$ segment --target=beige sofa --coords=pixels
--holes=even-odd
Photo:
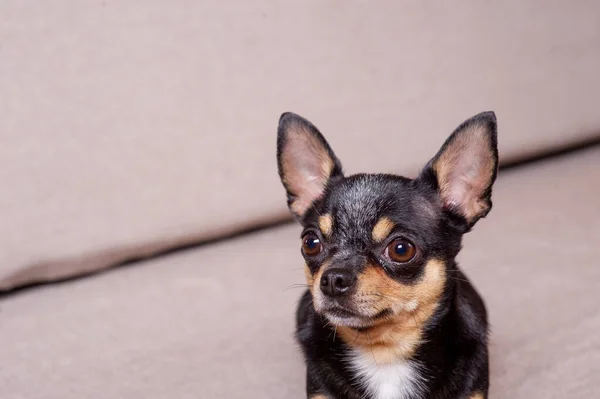
[[[36,4],[10,0],[0,3],[0,181],[4,182],[0,203],[0,398],[291,398],[303,396],[303,363],[293,339],[293,314],[303,276],[298,247],[298,227],[289,223],[284,193],[277,178],[274,149],[278,114],[290,110],[305,115],[320,127],[350,172],[393,172],[412,176],[434,153],[453,127],[469,116],[485,109],[495,109],[499,120],[499,147],[503,167],[494,191],[494,210],[467,238],[459,260],[488,303],[492,322],[491,398],[571,398],[600,397],[600,311],[598,307],[600,220],[600,46],[597,2],[510,1],[495,5],[466,1],[444,4],[406,3],[250,2],[85,2],[66,0]]]

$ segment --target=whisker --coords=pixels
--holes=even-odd
[[[283,292],[285,292],[293,288],[309,288],[309,285],[305,284],[291,284],[291,285],[284,289]]]
[[[303,299],[303,297],[302,297],[298,299],[295,304],[296,306],[297,307]],[[313,306],[313,301],[312,296],[309,302],[309,305]]]
[[[455,280],[455,281],[459,281],[463,282],[470,283],[470,281],[465,279],[462,279],[457,277],[449,276],[449,278]]]
[[[309,285],[304,283],[295,283],[290,285],[286,288],[290,288],[305,287],[309,287]]]
[[[337,329],[337,325],[335,326],[334,327],[333,342],[335,342],[336,338]]]

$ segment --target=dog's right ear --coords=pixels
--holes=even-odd
[[[300,220],[315,201],[321,197],[330,181],[336,178],[343,177],[342,167],[326,140],[315,126],[307,120],[293,113],[283,113],[279,121],[277,147],[278,169],[281,180],[286,190],[288,199],[288,205],[292,213]]]

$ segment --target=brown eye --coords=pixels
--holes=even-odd
[[[416,249],[413,243],[403,238],[399,238],[394,240],[387,246],[386,251],[387,256],[394,262],[399,263],[404,263],[408,262],[413,259],[416,253]]]
[[[320,239],[314,234],[310,233],[303,237],[302,250],[305,256],[315,256],[320,253],[322,249],[322,245]]]

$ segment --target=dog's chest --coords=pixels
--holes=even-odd
[[[417,399],[422,397],[422,391],[423,378],[414,362],[404,360],[400,360],[394,363],[377,365],[372,355],[367,352],[356,352],[351,355],[350,362],[352,369],[356,376],[357,380],[372,398],[377,399]]]

